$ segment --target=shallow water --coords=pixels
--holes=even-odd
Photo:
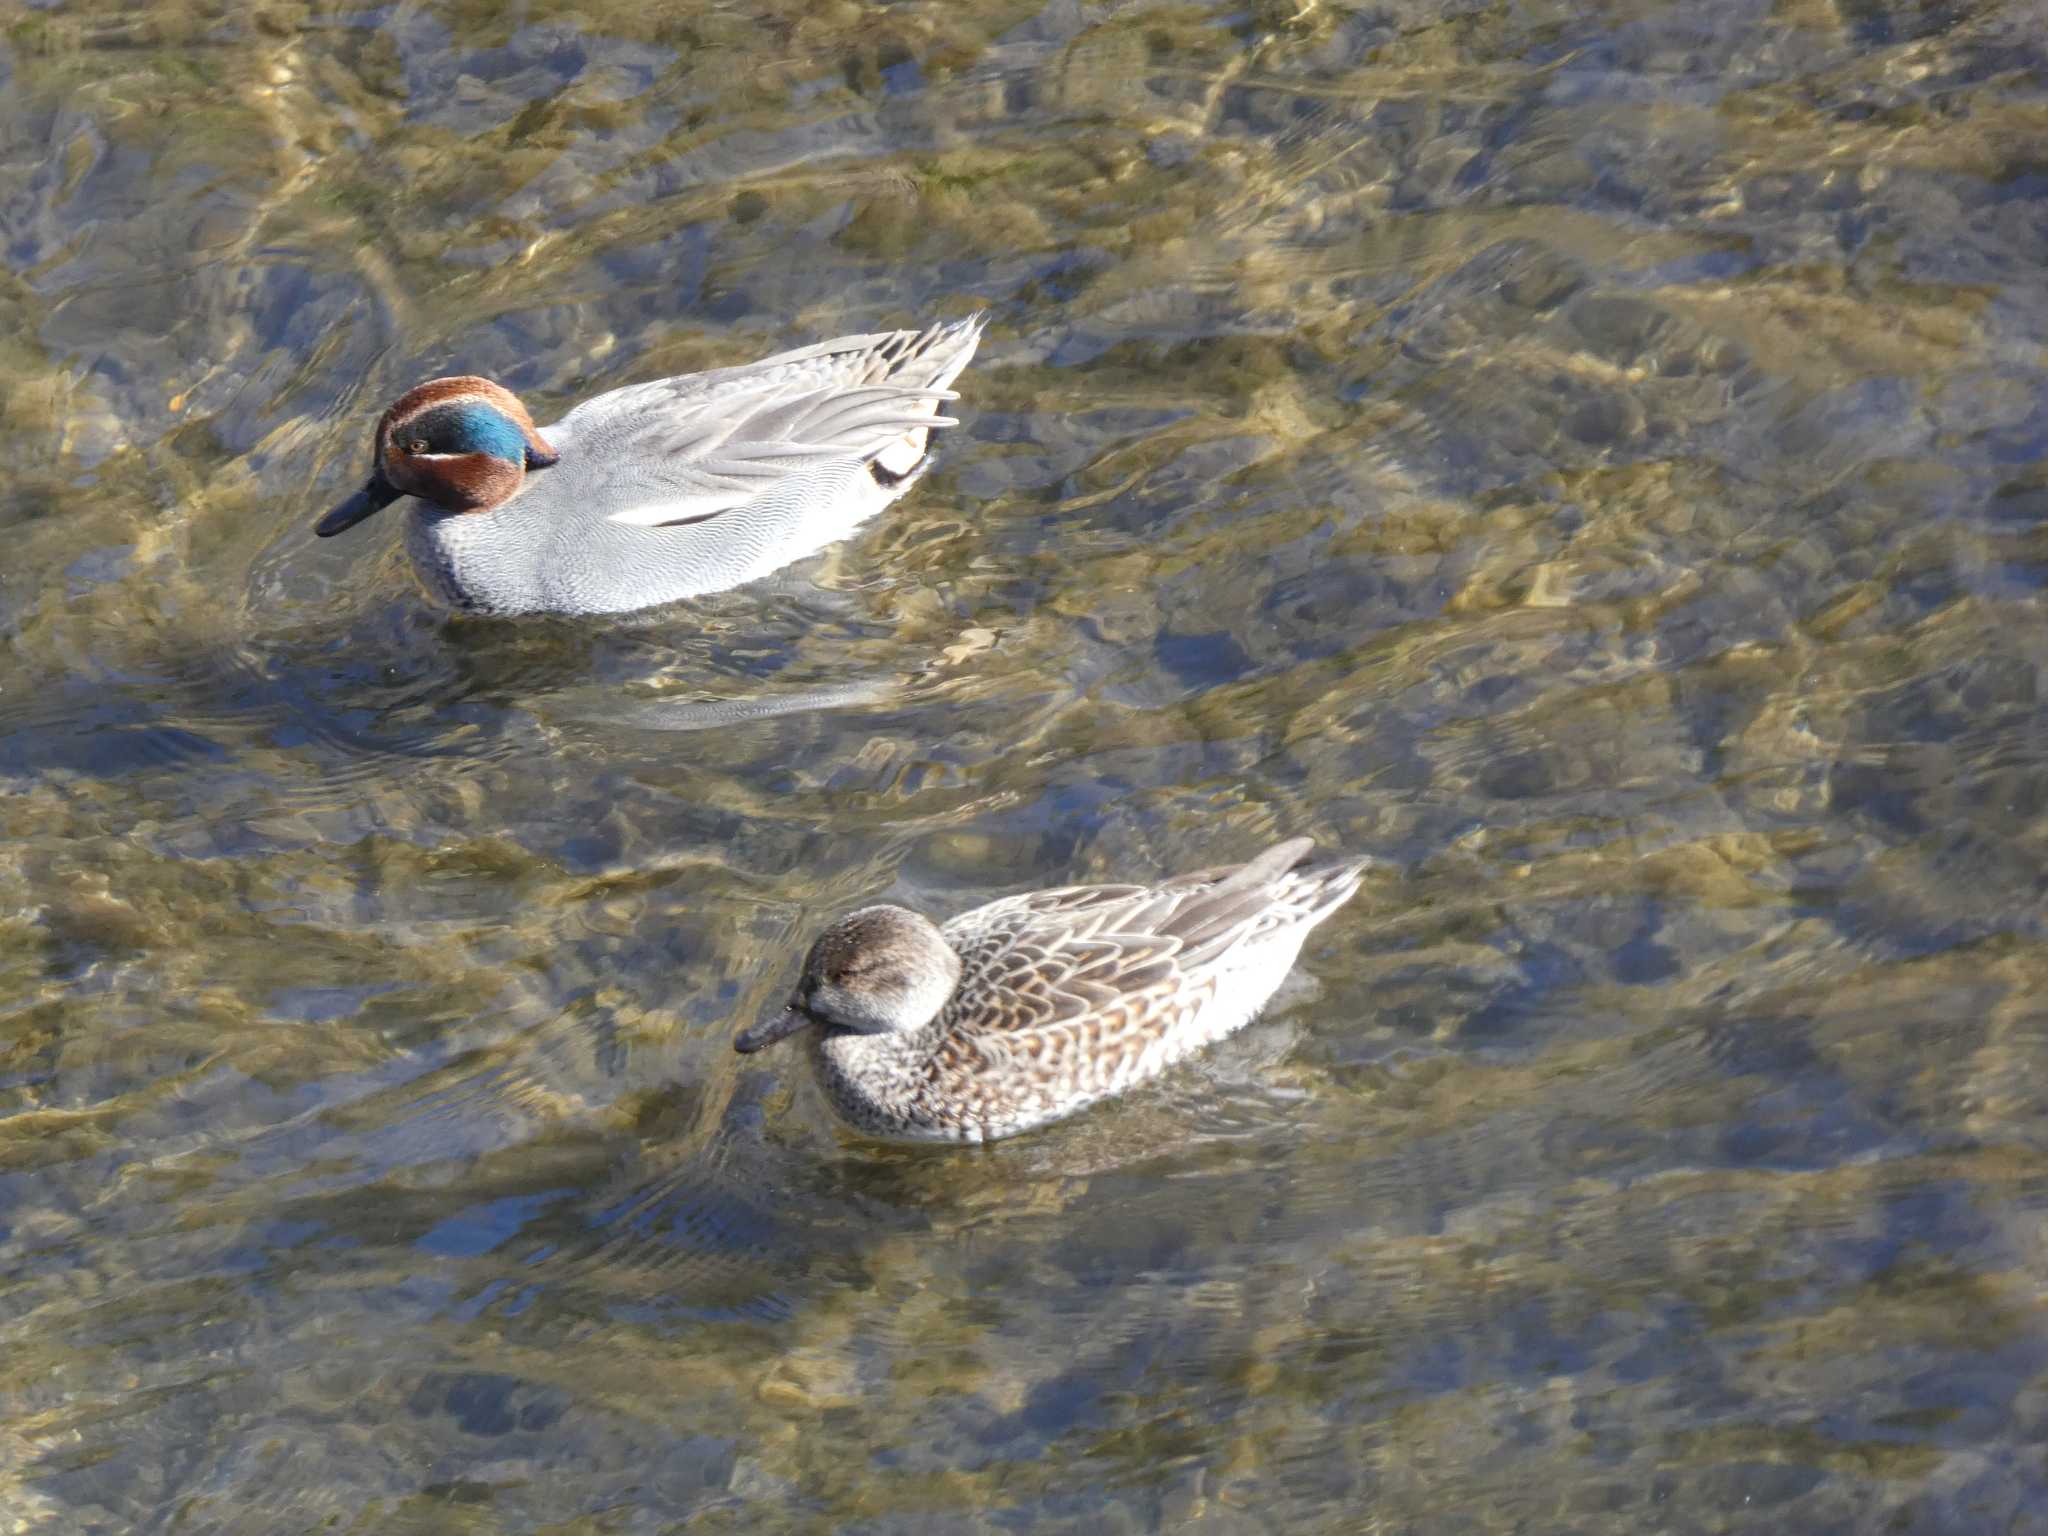
[[[16,11],[0,32],[0,830],[0,1529],[35,1532],[1906,1531],[2048,1530],[2048,1072],[2043,585],[2048,549],[2048,18],[2038,4],[1100,4],[397,4],[377,9],[90,0]],[[549,418],[601,388],[979,307],[993,318],[938,470],[859,536],[758,586],[615,625],[454,621],[414,589],[387,525],[316,543],[309,523],[361,477],[374,410],[434,372],[492,373]],[[977,1154],[872,1150],[838,1135],[787,1050],[741,1061],[728,1043],[788,986],[801,943],[830,915],[885,892],[943,914],[1028,885],[1207,865],[1300,832],[1396,866],[1321,930],[1268,1018],[1190,1070],[1064,1127]]]

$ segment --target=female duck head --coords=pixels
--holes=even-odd
[[[553,466],[558,457],[537,432],[525,408],[511,392],[481,377],[462,376],[432,380],[403,395],[381,418],[376,429],[374,470],[364,488],[320,519],[313,531],[323,538],[342,532],[405,494],[453,512],[487,511],[506,502],[520,487],[527,472]]]
[[[813,1023],[833,1033],[912,1033],[930,1023],[945,1005],[960,979],[961,959],[930,920],[899,906],[876,906],[858,910],[829,927],[811,947],[800,981],[784,1010],[741,1033],[734,1045],[743,1054],[761,1049]]]

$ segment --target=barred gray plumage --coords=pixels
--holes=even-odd
[[[975,353],[986,320],[979,315],[929,328],[844,337],[739,366],[629,386],[587,401],[550,427],[534,429],[516,399],[486,379],[440,379],[410,392],[379,423],[376,467],[366,490],[320,521],[322,535],[340,532],[393,500],[405,500],[405,546],[425,586],[454,607],[493,615],[618,613],[730,588],[769,573],[846,535],[906,491],[927,467],[931,430],[957,424],[939,406],[957,397],[949,386]],[[459,441],[440,445],[407,433],[431,409]]]

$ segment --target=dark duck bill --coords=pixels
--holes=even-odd
[[[807,1015],[792,1005],[772,1015],[744,1031],[734,1041],[734,1048],[738,1053],[748,1054],[758,1051],[776,1043],[799,1031],[813,1021]]]

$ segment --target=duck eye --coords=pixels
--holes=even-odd
[[[409,441],[407,445],[408,451],[417,454],[427,453],[429,445],[424,438],[416,438]]]

